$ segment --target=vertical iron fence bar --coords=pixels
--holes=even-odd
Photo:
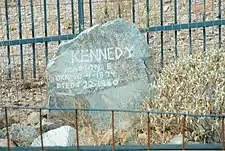
[[[48,33],[47,28],[48,30],[47,19],[47,5],[46,0],[44,0],[43,6],[44,4],[43,8],[44,6],[44,25],[45,37],[47,37]],[[48,63],[48,42],[45,42],[45,52],[46,66]]]
[[[149,14],[150,10],[149,5],[149,0],[146,0],[146,7],[147,17],[146,15],[147,19],[147,29],[148,27],[147,36],[147,42],[149,45],[149,27],[150,25],[149,20],[150,22]]]
[[[8,0],[5,0],[5,12],[6,26],[6,32],[7,40],[9,40],[9,29],[8,14]],[[11,68],[12,70],[11,61],[10,47],[8,44],[7,48],[8,62],[8,78],[11,79]]]
[[[205,53],[206,49],[206,30],[205,26],[206,14],[206,0],[204,0],[204,4],[203,7],[204,5],[203,10],[203,25],[204,23],[203,30],[203,49]]]
[[[60,36],[61,35],[61,31],[60,20],[60,0],[57,0],[57,11],[58,25],[58,35]],[[58,44],[60,44],[60,40],[59,39]]]
[[[41,141],[41,145],[42,151],[44,151],[43,137],[42,124],[42,112],[41,114],[42,110],[41,108],[39,111],[40,125],[40,133]]]
[[[192,55],[192,35],[191,28],[189,28],[189,55]],[[192,0],[189,0],[189,25],[192,21],[192,14],[191,16],[192,12]]]
[[[33,78],[36,78],[36,56],[35,43],[32,43],[33,59],[32,57],[33,61]],[[30,0],[31,15],[32,29],[32,38],[36,37],[35,36],[34,27],[34,17],[33,4],[33,0]]]
[[[161,64],[162,68],[164,64],[164,54],[163,41],[163,31],[161,31]],[[163,0],[160,0],[160,14],[161,22],[161,26],[163,26]]]
[[[219,48],[221,48],[222,42],[222,37],[221,34],[222,36],[221,31],[221,25],[219,25]],[[219,19],[222,19],[222,15],[221,4],[221,0],[218,1],[219,9]]]
[[[119,18],[123,17],[122,16],[121,13],[121,9],[120,0],[118,0],[118,6]]]
[[[76,134],[76,139],[77,151],[79,151],[79,136],[78,129],[79,131],[78,126],[78,111],[76,108],[75,113],[75,120]]]
[[[224,139],[225,139],[224,136],[225,138],[224,133],[225,133],[224,130],[224,117],[222,117],[222,150],[224,151],[225,150],[225,146],[224,142],[225,144]]]
[[[150,122],[149,111],[148,114],[148,119],[147,123],[148,121],[147,125],[147,129],[148,129],[147,131],[148,135],[147,133],[148,137],[148,151],[150,151]]]
[[[6,131],[7,141],[8,151],[10,151],[10,143],[9,134],[9,130],[8,125],[9,127],[8,120],[8,116],[7,107],[5,107],[5,115],[6,127]]]
[[[177,0],[174,0],[174,23],[177,24]],[[177,41],[177,30],[175,30],[175,56],[176,60],[178,56]]]
[[[17,0],[18,4],[18,22],[19,34],[19,38],[21,41],[22,37],[22,26],[21,11],[21,5],[20,0]],[[24,77],[24,75],[23,70],[24,70],[23,67],[24,69],[23,64],[23,46],[24,45],[20,44],[20,58],[21,68],[20,66],[21,70],[21,79],[25,78]]]
[[[71,7],[72,21],[72,34],[75,34],[75,26],[74,13],[74,0],[71,0]]]
[[[132,20],[134,24],[135,22],[135,0],[132,0]]]
[[[91,28],[93,24],[92,19],[92,0],[89,0],[89,4],[90,14],[90,26]]]
[[[82,23],[83,27],[81,28],[84,28],[84,0],[81,0],[81,5],[82,3],[81,8],[82,12],[81,10],[82,13]]]
[[[115,151],[115,142],[114,129],[114,112],[112,109],[112,113],[111,111],[112,115],[111,117],[112,123],[112,151]]]
[[[183,118],[183,122],[182,135],[182,150],[184,151],[185,149],[185,139],[184,141],[185,135],[185,130],[186,120],[186,116],[185,114]]]
[[[79,34],[82,30],[81,26],[82,24],[82,15],[81,10],[82,12],[81,5],[82,5],[81,0],[78,0],[78,16],[79,20],[78,18],[79,24]]]
[[[106,0],[105,1],[104,14],[104,22],[106,22],[107,21],[109,17],[108,12],[108,3],[107,5],[108,1]]]

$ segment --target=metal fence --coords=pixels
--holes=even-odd
[[[42,106],[47,104],[47,86],[45,69],[49,59],[52,59],[59,44],[63,41],[69,40],[75,37],[82,31],[94,25],[103,23],[110,20],[120,17],[129,22],[135,23],[146,38],[146,41],[149,45],[149,50],[154,52],[155,63],[163,66],[174,61],[179,57],[184,57],[188,55],[194,55],[201,52],[218,50],[225,46],[225,32],[223,32],[225,23],[225,0],[185,0],[181,1],[175,0],[76,0],[15,0],[0,0],[0,81],[1,85],[0,90],[0,101],[1,106]],[[101,148],[104,150],[118,149],[119,150],[136,150],[159,149],[164,146],[152,146],[149,138],[147,146],[131,146],[127,148],[122,146],[117,147],[114,143],[109,147]],[[224,147],[224,122],[222,122],[222,129],[221,134],[222,145],[207,146],[207,148],[218,149]],[[77,143],[78,150],[95,150],[92,148],[81,148]],[[178,147],[172,145],[171,149],[182,149],[184,144]],[[217,117],[224,119],[224,115],[214,115]],[[7,117],[7,109],[11,107],[5,107],[5,114]],[[192,144],[184,147],[193,148]],[[185,114],[180,114],[186,117],[190,115]],[[25,109],[30,109],[30,107],[21,107]],[[196,150],[204,147],[197,148],[194,144]],[[197,117],[203,115],[192,115]],[[42,110],[36,107],[36,110]],[[112,113],[117,111],[108,111]],[[148,132],[148,138],[152,137],[150,136]],[[151,114],[147,112],[144,114]],[[20,107],[14,107],[15,109]]]
[[[62,151],[69,150],[89,151],[98,150],[96,151],[102,150],[106,151],[113,150],[111,151],[119,150],[117,151],[128,150],[149,150],[147,151],[154,150],[221,150],[225,151],[225,144],[224,139],[225,135],[224,126],[224,122],[225,114],[208,114],[202,115],[182,113],[166,112],[157,112],[133,110],[120,110],[94,109],[60,108],[38,107],[17,107],[1,106],[0,108],[4,110],[6,125],[7,147],[0,147],[1,150],[15,151],[36,150],[40,151],[40,150],[44,151],[57,150],[64,150]],[[42,110],[50,110],[71,111],[75,111],[76,115],[74,121],[74,126],[76,129],[76,135],[74,136],[76,141],[74,146],[60,147],[54,147],[44,146],[43,138],[42,115]],[[41,147],[10,147],[10,141],[8,123],[9,123],[8,118],[8,113],[10,109],[19,110],[25,109],[26,110],[35,110],[39,112],[39,117],[40,125],[39,123],[40,137],[40,141]],[[112,133],[109,133],[111,140],[110,144],[106,145],[84,146],[80,145],[80,141],[81,136],[79,135],[81,126],[80,128],[79,124],[78,124],[80,120],[79,115],[81,111],[88,112],[102,112],[107,113],[107,112],[111,114],[111,126],[109,129]],[[146,137],[147,145],[136,145],[132,144],[128,145],[116,145],[116,138],[115,127],[115,123],[114,118],[116,113],[123,113],[142,114],[146,115],[146,119],[143,124],[146,125],[147,133]],[[221,127],[221,143],[213,144],[185,144],[185,133],[187,124],[190,118],[203,118],[220,119]],[[162,116],[172,116],[176,117],[176,120],[180,119],[180,123],[177,123],[177,127],[180,129],[182,136],[181,140],[182,144],[153,144],[151,140],[157,139],[152,137],[152,132],[151,125],[155,122],[152,122],[152,117],[157,115]]]

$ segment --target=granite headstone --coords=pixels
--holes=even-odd
[[[130,24],[121,19],[115,19],[117,20],[110,21],[102,25],[96,25],[82,32],[75,38],[67,42],[61,43],[53,60],[50,61],[48,65],[48,79],[49,107],[77,107],[79,103],[86,104],[86,108],[109,109],[124,109],[135,110],[146,100],[152,97],[151,84],[154,79],[153,60],[147,43],[135,24]],[[90,115],[95,119],[97,126],[102,128],[109,124],[112,122],[108,119],[112,115],[97,112]],[[116,114],[115,117],[115,126],[124,127],[131,124],[129,120],[125,120],[126,116],[120,116]],[[52,115],[56,116],[52,111]]]

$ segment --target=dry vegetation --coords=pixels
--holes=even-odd
[[[187,59],[189,46],[188,43],[188,30],[178,31],[178,43],[179,59],[175,62],[174,55],[174,31],[169,31],[164,33],[165,66],[163,70],[158,72],[158,78],[155,87],[157,94],[154,100],[146,101],[142,108],[144,110],[156,109],[158,111],[181,112],[187,112],[193,114],[212,114],[224,113],[225,79],[225,54],[224,49],[218,50],[218,27],[210,27],[206,29],[207,41],[206,45],[208,54],[202,55],[199,52],[203,50],[203,35],[201,29],[193,29],[192,36],[192,47],[194,54]],[[24,80],[20,80],[20,46],[11,46],[11,58],[12,80],[7,80],[7,74],[8,70],[7,61],[7,47],[0,47],[0,95],[1,105],[36,106],[42,106],[47,104],[47,84],[45,76],[46,61],[45,63],[45,44],[36,44],[36,57],[37,79],[32,79],[32,68],[33,60],[32,45],[23,45],[24,57]],[[93,24],[102,23],[108,20],[115,19],[121,14],[121,17],[132,23],[132,0],[113,0],[93,1]],[[219,142],[221,128],[218,120],[187,118],[186,135],[189,140],[205,142]],[[155,116],[151,115],[151,142],[156,143],[165,143],[180,132],[181,124],[181,118],[173,116]],[[129,139],[139,138],[142,142],[146,143],[146,116],[142,115],[136,118],[134,123],[133,129],[123,130],[124,131],[116,130],[117,144],[121,137],[122,143],[132,142]],[[106,144],[110,142],[110,130],[103,132],[99,132],[92,130],[90,125],[82,129],[84,135],[90,139],[85,143],[94,144]],[[34,0],[35,33],[35,37],[44,37],[43,1]],[[48,32],[48,36],[57,35],[57,12],[55,0],[47,0]],[[61,34],[71,33],[71,15],[70,0],[66,0],[61,3]],[[29,1],[25,0],[21,0],[22,8],[22,18],[23,38],[31,38],[31,25]],[[17,7],[15,2],[9,2],[9,17],[10,39],[18,39],[18,34]],[[138,27],[142,28],[147,26],[146,13],[146,0],[136,1],[135,8],[135,21]],[[154,51],[156,65],[160,62],[160,32],[154,32],[150,34],[150,51]],[[152,0],[150,4],[149,22],[150,26],[159,25],[160,21],[159,0]],[[173,1],[169,0],[164,0],[164,24],[166,25],[174,23],[174,15]],[[188,23],[188,1],[181,1],[178,6],[178,23]],[[209,0],[207,3],[207,20],[214,20],[218,15],[218,1],[214,0]],[[0,38],[6,40],[4,6],[0,0]],[[203,5],[195,1],[193,4],[193,10],[192,17],[193,21],[201,21]],[[9,111],[18,122],[26,122],[27,114],[33,111]],[[49,59],[51,59],[56,51],[58,45],[57,42],[51,42],[48,47],[49,53]],[[88,1],[85,1],[85,28],[89,27],[90,22]],[[78,29],[77,1],[75,4],[75,29]],[[224,32],[222,32],[222,48],[224,48],[225,38]],[[225,1],[221,0],[224,8]]]
[[[172,112],[183,112],[191,114],[225,114],[225,103],[224,105],[225,97],[225,53],[224,49],[220,49],[222,50],[212,52],[205,54],[199,55],[195,57],[181,58],[176,63],[166,66],[163,70],[159,75],[155,86],[157,93],[156,97],[154,101],[147,102],[146,107],[151,108],[157,109],[157,111]],[[188,122],[187,127],[188,132],[187,136],[192,140],[210,143],[220,142],[221,126],[221,119],[216,119],[192,118],[188,118]],[[173,124],[175,119],[166,117],[162,119],[165,125],[164,130],[169,127]]]

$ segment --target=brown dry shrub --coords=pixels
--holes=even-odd
[[[146,102],[142,109],[147,110],[154,109],[158,111],[165,112],[184,112],[190,114],[221,114],[225,113],[225,103],[224,105],[225,97],[225,51],[221,49],[222,50],[210,52],[204,54],[200,54],[195,57],[191,56],[186,58],[180,58],[174,63],[164,67],[162,71],[158,73],[157,79],[154,85],[157,94],[154,100]],[[207,143],[221,143],[221,119],[217,118],[191,117],[187,117],[186,121],[186,136],[189,140]],[[181,129],[182,123],[179,118],[175,118],[179,116],[167,116],[165,115],[161,116],[157,116],[151,115],[151,123],[155,131],[163,132],[174,131],[178,131],[173,134],[171,132],[169,137],[172,138],[172,135],[177,135]]]

